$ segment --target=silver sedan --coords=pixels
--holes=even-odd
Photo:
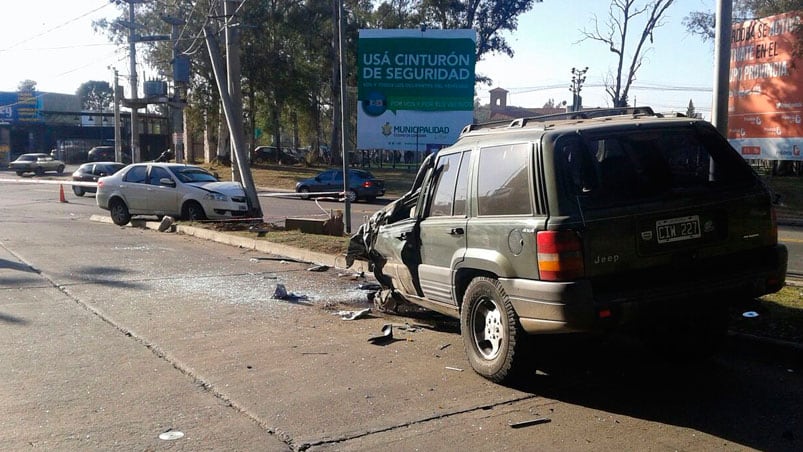
[[[226,219],[244,217],[248,214],[247,199],[243,188],[238,182],[221,182],[212,174],[200,167],[174,163],[161,163],[150,162],[129,165],[113,175],[99,178],[96,199],[98,207],[109,211],[114,223],[120,225],[127,224],[133,215],[171,216],[192,221],[200,221],[208,219]]]

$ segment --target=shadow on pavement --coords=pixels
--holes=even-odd
[[[639,341],[632,338],[613,336],[567,336],[537,338],[538,353],[534,355],[539,372],[524,380],[517,389],[568,403],[649,421],[691,428],[742,445],[760,450],[803,450],[803,419],[800,408],[803,397],[803,386],[799,367],[791,369],[772,357],[766,357],[767,363],[759,363],[756,358],[725,352],[706,360],[690,362],[658,356],[645,348]]]

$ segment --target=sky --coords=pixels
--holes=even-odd
[[[129,70],[127,46],[114,46],[103,33],[93,31],[92,20],[118,17],[118,8],[106,0],[2,0],[0,22],[0,91],[15,91],[20,81],[27,79],[36,80],[38,92],[74,93],[82,83],[91,80],[113,81],[112,67],[116,67],[127,92]],[[591,40],[582,41],[581,28],[592,28],[595,15],[603,25],[608,16],[609,0],[544,0],[519,18],[518,30],[505,36],[515,52],[514,58],[503,55],[488,56],[477,63],[476,72],[493,79],[492,85],[477,85],[477,95],[483,104],[489,103],[489,89],[500,87],[509,91],[508,105],[524,107],[540,107],[550,100],[571,102],[570,82],[572,68],[588,68],[582,92],[584,106],[610,106],[611,102],[603,87],[604,80],[616,64],[615,57],[604,44]],[[640,105],[649,105],[659,112],[679,111],[685,112],[690,99],[703,117],[710,118],[713,78],[713,44],[687,34],[681,22],[691,11],[713,11],[716,0],[675,0],[664,19],[664,25],[654,32],[654,42],[645,54],[644,64],[638,73],[630,99]],[[140,80],[151,77],[144,65],[140,65]],[[642,22],[638,21],[636,31],[640,32]]]

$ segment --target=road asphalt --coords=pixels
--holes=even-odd
[[[229,234],[217,231],[185,225],[173,225],[170,232],[188,235],[224,244],[257,251],[277,256],[281,256],[307,263],[341,268],[345,266],[345,260],[344,256],[321,253],[277,243]],[[732,340],[763,354],[770,354],[785,360],[796,360],[803,356],[803,344],[771,338],[729,331]],[[133,224],[148,229],[159,230],[160,222],[135,220]],[[351,270],[369,275],[370,273],[367,263],[362,261],[355,261]],[[784,217],[784,224],[794,226],[798,224],[803,225],[803,217]],[[111,220],[108,216],[92,215],[91,220],[111,224]],[[791,281],[792,285],[799,285],[799,281]]]

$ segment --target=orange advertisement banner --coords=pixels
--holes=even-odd
[[[795,32],[800,24],[803,13],[799,11],[735,23],[732,30],[730,75],[728,137],[746,158],[784,158],[777,153],[789,147],[789,158],[796,158],[800,154],[791,152],[793,146],[798,145],[803,135],[803,61],[794,56],[796,40]]]

